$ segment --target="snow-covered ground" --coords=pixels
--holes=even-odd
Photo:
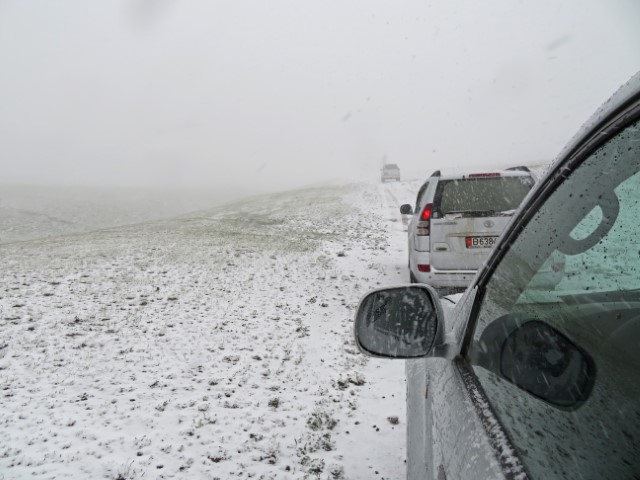
[[[369,288],[407,282],[406,234],[397,205],[414,201],[419,182],[403,183],[316,188],[258,197],[180,217],[72,235],[59,231],[51,238],[0,245],[0,413],[0,479],[49,478],[133,479],[146,478],[402,479],[405,475],[405,362],[368,359],[357,352],[352,336],[352,319],[357,301]]]

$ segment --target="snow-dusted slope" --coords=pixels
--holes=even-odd
[[[221,203],[240,196],[239,191],[231,194],[215,190],[202,190],[157,189],[65,187],[0,185],[0,244],[31,240],[133,224],[175,216]]]
[[[369,360],[357,353],[352,338],[352,318],[358,299],[370,288],[407,281],[406,238],[397,204],[411,201],[418,184],[402,184],[362,185],[296,191],[262,197],[173,219],[88,233],[0,246],[0,429],[0,478],[97,478],[120,479],[155,478],[301,478],[404,479],[405,405],[404,362]]]

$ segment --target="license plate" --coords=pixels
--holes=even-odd
[[[476,236],[472,237],[466,237],[466,248],[490,248],[494,246],[496,241],[498,237],[496,236]]]

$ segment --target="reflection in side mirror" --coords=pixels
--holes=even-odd
[[[412,285],[378,290],[371,292],[362,299],[357,311],[355,321],[355,334],[358,345],[365,354],[393,358],[411,358],[425,356],[432,350],[438,329],[439,316],[436,305],[437,295],[426,286]]]
[[[562,407],[573,407],[589,398],[595,376],[594,365],[590,357],[565,336],[544,322],[534,320],[526,323],[512,332],[503,344],[500,361],[501,374],[504,378],[526,391],[554,405]]]
[[[479,348],[469,353],[471,363],[492,372],[534,396],[558,407],[573,409],[578,407],[590,397],[595,378],[595,364],[589,355],[569,338],[549,324],[521,313],[505,315],[494,321],[485,328],[478,343]]]
[[[400,213],[406,215],[413,215],[413,210],[411,205],[409,204],[404,204],[400,206]]]

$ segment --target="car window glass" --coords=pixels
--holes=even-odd
[[[502,212],[515,210],[520,204],[533,185],[533,179],[528,176],[513,177],[509,176],[503,177],[498,176],[486,178],[472,178],[443,181],[438,185],[437,199],[438,211],[444,215],[448,213],[481,212]]]
[[[511,438],[526,467],[534,478],[640,478],[637,454],[640,449],[640,260],[639,218],[640,214],[640,129],[637,123],[621,132],[576,168],[544,203],[507,252],[488,283],[478,315],[468,357],[495,411]]]
[[[428,188],[429,183],[427,182],[420,188],[416,199],[416,204],[414,210],[415,212],[419,212],[418,211],[422,202],[422,196],[424,195]]]

